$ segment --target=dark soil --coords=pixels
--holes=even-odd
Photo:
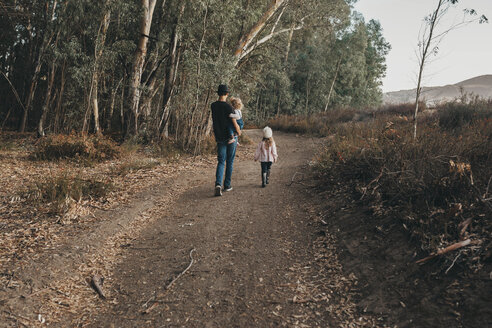
[[[360,294],[357,300],[358,309],[362,312],[384,317],[386,323],[392,326],[407,327],[492,327],[492,264],[487,262],[479,272],[473,273],[467,267],[456,265],[439,257],[421,265],[415,263],[422,255],[409,238],[401,223],[389,217],[382,221],[372,216],[370,209],[364,210],[363,206],[352,200],[351,193],[331,193],[328,197],[331,201],[325,211],[325,221],[331,222],[328,230],[336,229],[339,242],[338,253],[345,272],[355,272],[359,280],[359,288]],[[454,255],[459,256],[459,250]]]

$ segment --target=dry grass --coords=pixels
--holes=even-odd
[[[70,134],[72,135],[54,135],[46,137],[38,141],[32,156],[34,159],[45,160],[73,159],[78,160],[101,161],[119,158],[121,154],[121,149],[110,139],[103,137],[76,135]]]
[[[50,207],[50,213],[62,215],[70,209],[72,204],[80,202],[84,200],[92,199],[97,200],[107,195],[114,187],[110,181],[102,181],[93,178],[85,179],[76,176],[64,174],[58,176],[45,178],[32,184],[28,189],[21,193],[21,197],[25,198],[32,202],[38,206],[46,206]]]
[[[317,155],[317,172],[320,178],[320,188],[331,188],[344,186],[352,192],[354,197],[369,206],[380,221],[375,221],[375,226],[389,218],[400,222],[425,255],[469,237],[473,240],[472,245],[461,252],[468,256],[462,256],[458,262],[465,263],[474,270],[478,270],[492,254],[491,221],[483,219],[492,214],[492,104],[490,101],[466,105],[455,103],[439,108],[436,115],[423,115],[420,121],[418,141],[412,140],[412,122],[409,118],[411,106],[397,106],[367,113],[364,120],[345,122],[345,116],[337,114],[330,118],[321,117],[281,118],[275,121],[276,127],[286,131],[307,132],[325,136],[324,130],[332,135],[324,150]],[[349,112],[347,116],[360,117],[358,112]],[[471,219],[472,224],[464,226],[467,219]],[[453,258],[457,254],[448,254]]]

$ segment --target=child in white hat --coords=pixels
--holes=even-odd
[[[277,162],[278,158],[276,146],[272,136],[272,129],[268,126],[263,129],[263,139],[259,143],[256,150],[254,158],[255,161],[261,161],[262,185],[263,189],[269,182],[270,172],[272,164],[273,163]]]

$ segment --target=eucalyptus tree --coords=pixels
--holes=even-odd
[[[139,1],[109,0],[95,2],[88,0],[53,0],[35,1],[17,0],[13,6],[0,6],[1,25],[0,54],[0,86],[5,102],[0,105],[0,116],[9,127],[15,124],[26,129],[37,127],[38,134],[76,131],[96,134],[114,132],[144,141],[172,137],[185,148],[198,151],[205,136],[210,135],[211,125],[209,105],[218,83],[230,83],[235,93],[241,96],[251,109],[247,115],[259,121],[278,114],[323,110],[328,104],[349,103],[348,98],[362,101],[378,85],[379,70],[382,53],[372,49],[371,32],[369,25],[356,28],[351,24],[350,1],[280,0],[247,0],[235,1],[213,0],[143,0]],[[369,91],[358,97],[354,96],[364,85]]]

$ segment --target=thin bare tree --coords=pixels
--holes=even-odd
[[[458,3],[458,0],[437,0],[437,5],[435,10],[428,16],[424,19],[423,28],[422,28],[419,36],[418,51],[419,70],[418,75],[415,101],[414,124],[413,135],[414,141],[417,137],[417,127],[420,97],[422,92],[422,87],[421,85],[425,67],[430,57],[437,54],[439,49],[439,45],[448,33],[456,29],[478,20],[481,23],[488,22],[487,18],[483,15],[478,18],[470,18],[470,16],[477,16],[477,12],[472,9],[466,9],[464,12],[464,16],[462,21],[453,24],[438,33],[436,29],[442,22],[442,20],[453,6]]]

